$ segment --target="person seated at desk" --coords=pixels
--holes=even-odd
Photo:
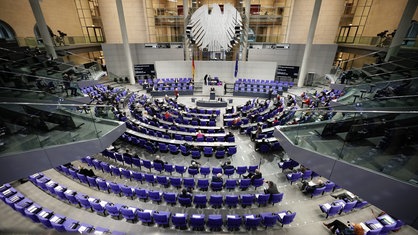
[[[250,178],[252,183],[255,179],[259,179],[262,178],[262,174],[258,168],[256,168],[254,173],[251,172],[247,175],[242,177],[245,179]]]
[[[272,194],[279,194],[279,192],[277,188],[277,186],[274,182],[270,181],[265,181],[266,184],[267,182],[268,187],[263,189],[265,194],[270,194],[270,196],[269,200],[270,202],[272,198]]]
[[[122,155],[124,156],[132,158],[132,154],[128,151],[130,150],[128,148],[125,153]]]
[[[227,160],[227,161],[221,164],[221,166],[223,170],[228,169],[232,169],[236,168],[232,165],[231,160]]]
[[[270,149],[272,147],[271,143],[269,141],[268,142],[266,138],[263,138],[263,140],[262,138],[260,142],[260,140],[256,140],[255,143],[255,150],[258,151],[262,145],[268,145]]]
[[[346,235],[363,235],[366,233],[365,232],[363,228],[360,224],[351,224],[348,222],[349,224],[347,225],[339,220],[334,220],[333,222],[329,223],[328,224],[324,222],[323,224],[329,229],[330,229],[334,235],[337,229],[339,230],[339,234]]]
[[[190,164],[189,168],[194,169],[200,170],[199,169],[200,167],[200,163],[194,160],[191,160],[191,166]]]
[[[79,173],[83,175],[93,177],[97,177],[93,171],[92,169],[87,169],[81,166],[80,165],[78,169],[78,173]]]
[[[234,134],[231,132],[227,132],[229,133],[225,135],[225,139],[228,139],[230,137],[234,137]]]
[[[212,176],[212,182],[222,182],[223,183],[222,173],[219,173],[215,176],[216,175]]]
[[[302,184],[303,182],[301,189],[302,192],[308,193],[308,194],[313,192],[316,188],[320,188],[326,185],[324,183],[321,179],[316,182],[316,183],[313,181],[303,181]]]
[[[164,164],[168,163],[163,161],[163,159],[162,161],[159,155],[158,155],[154,158],[156,159],[152,162],[157,163],[158,163],[162,165],[164,168]]]
[[[196,135],[196,138],[204,138],[205,135],[199,130]]]
[[[178,194],[178,197],[181,198],[187,198],[192,199],[193,196],[192,195],[186,188],[183,188],[180,194]]]
[[[171,115],[167,110],[164,115],[165,119],[168,120],[171,116]]]

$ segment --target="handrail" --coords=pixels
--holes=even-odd
[[[113,106],[111,105],[101,105],[83,104],[72,104],[54,103],[38,103],[20,102],[1,102],[0,100],[0,105],[33,105],[46,106],[57,105],[61,106],[78,107],[82,106],[85,107],[108,107],[113,108]]]

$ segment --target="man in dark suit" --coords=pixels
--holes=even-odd
[[[216,176],[212,176],[212,182],[223,182],[222,173],[218,173]]]

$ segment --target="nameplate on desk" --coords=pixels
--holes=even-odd
[[[227,215],[227,218],[237,218],[237,216],[233,215]]]
[[[199,215],[192,215],[192,218],[203,218]]]
[[[181,213],[176,213],[175,216],[185,216],[185,214]]]
[[[254,215],[248,215],[246,216],[245,217],[245,218],[250,219],[254,219],[255,218]]]

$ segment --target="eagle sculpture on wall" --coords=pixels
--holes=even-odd
[[[199,8],[193,13],[187,26],[186,33],[192,44],[196,44],[202,51],[205,47],[209,51],[213,51],[230,50],[235,44],[239,42],[242,25],[242,19],[239,12],[230,4],[225,4],[223,8],[223,12],[218,4],[213,4],[209,5],[204,5]]]

